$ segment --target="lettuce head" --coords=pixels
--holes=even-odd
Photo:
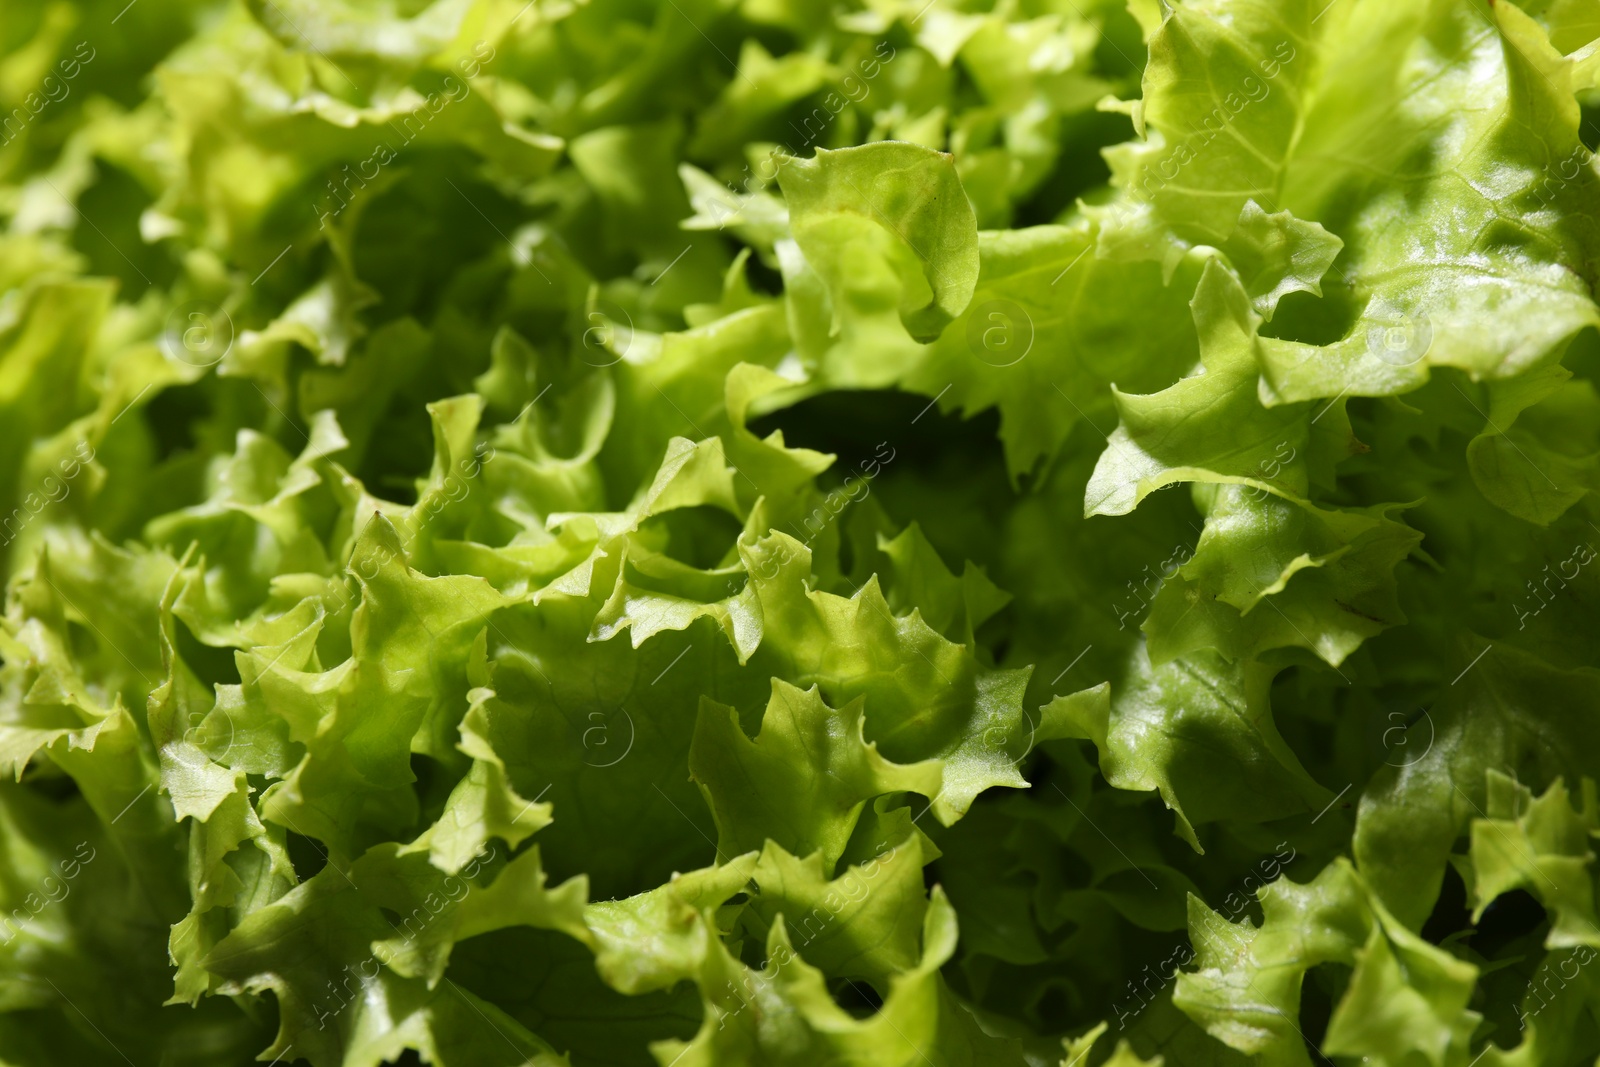
[[[0,1065],[529,1067],[1569,1067],[1600,1062],[1600,562],[1600,167],[1600,2],[1556,0],[6,0],[0,40]]]

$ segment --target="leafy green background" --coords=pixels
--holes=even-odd
[[[1600,254],[1597,0],[931,0],[14,0],[0,15],[0,758],[0,1058],[4,1064],[807,1065],[1562,1065],[1600,1062],[1594,838],[1600,831],[1600,506]]]

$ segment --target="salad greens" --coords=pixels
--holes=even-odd
[[[9,0],[0,31],[0,477],[0,1064],[163,1064],[996,1067],[1551,1067],[1600,1062],[1599,836],[1600,242],[1600,2],[1575,0]]]

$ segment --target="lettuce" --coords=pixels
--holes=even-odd
[[[1591,149],[1600,99],[1600,12],[1590,0],[1019,0],[668,0],[134,0],[15,0],[0,31],[0,794],[0,1061],[6,1064],[629,1065],[1557,1067],[1600,1060],[1599,759],[1600,503],[1600,178]]]

